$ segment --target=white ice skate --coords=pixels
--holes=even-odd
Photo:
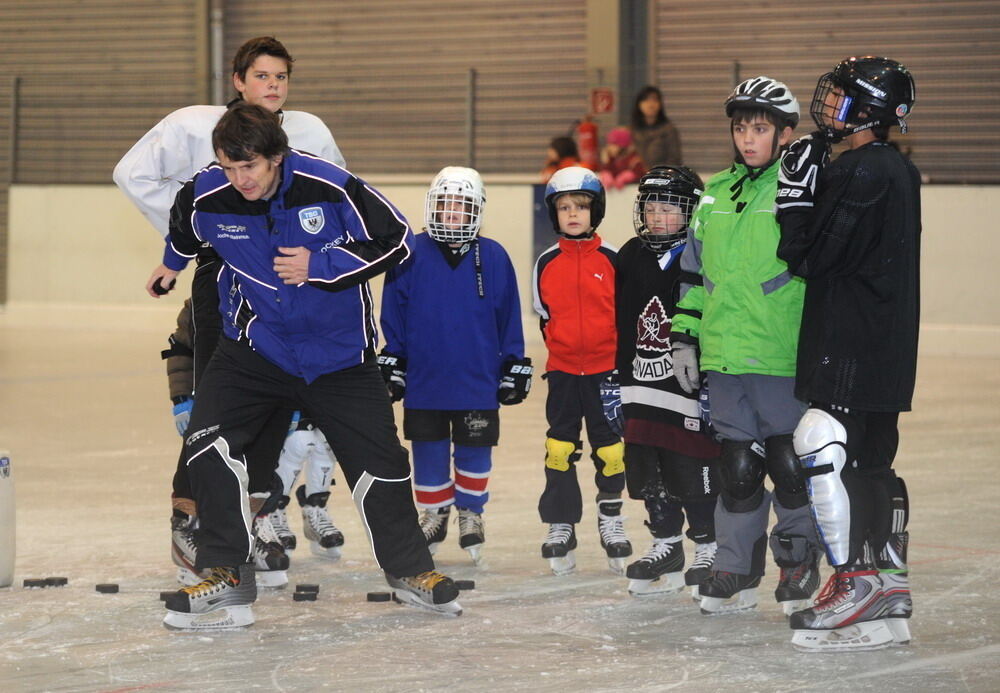
[[[662,594],[674,594],[682,590],[685,584],[682,570],[684,563],[684,554],[681,536],[666,538],[654,537],[653,543],[646,555],[629,565],[624,575],[629,578],[628,591],[631,596],[638,597]]]
[[[462,615],[462,606],[456,601],[459,591],[452,579],[436,571],[427,571],[416,576],[398,578],[387,573],[385,575],[387,583],[394,588],[394,596],[397,602],[413,606],[446,616],[455,617]]]
[[[289,497],[285,496],[282,504],[271,513],[268,518],[286,554],[291,554],[297,546],[297,537],[291,529],[288,520],[285,508]]]
[[[757,607],[757,588],[762,577],[744,575],[722,571],[712,571],[711,576],[699,586],[701,614],[712,615],[746,611]]]
[[[881,649],[893,644],[895,637],[886,617],[888,606],[882,590],[882,584],[877,572],[873,570],[858,570],[854,571],[840,571],[832,575],[817,599],[814,607],[791,614],[790,625],[794,632],[791,642],[797,649],[807,652],[827,652],[873,650]]]
[[[222,567],[212,568],[207,578],[193,586],[186,587],[171,595],[165,601],[167,613],[163,620],[164,627],[171,630],[231,630],[245,627],[255,623],[251,605],[256,599],[255,571],[250,564],[235,567]]]
[[[459,542],[461,547],[469,553],[473,563],[477,566],[482,565],[482,551],[485,541],[485,532],[482,514],[463,508],[458,508],[458,518],[460,538]]]
[[[344,535],[334,524],[326,509],[330,492],[320,492],[306,496],[305,486],[300,486],[297,490],[296,495],[302,510],[304,536],[310,543],[310,550],[312,554],[335,562],[340,559],[344,542]]]
[[[568,575],[575,571],[576,564],[574,551],[577,545],[575,534],[574,525],[569,523],[554,523],[549,525],[549,530],[542,547],[542,556],[549,560],[550,567],[553,573],[558,576]]]

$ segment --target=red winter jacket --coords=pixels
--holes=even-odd
[[[535,265],[533,277],[534,307],[541,317],[541,328],[549,353],[546,369],[581,375],[593,374],[613,370],[615,366],[616,336],[615,313],[615,274],[614,265],[617,249],[605,243],[596,235],[583,241],[564,238],[541,254]]]

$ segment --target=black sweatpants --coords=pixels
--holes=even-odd
[[[412,576],[433,569],[434,565],[419,525],[412,497],[407,451],[400,445],[388,395],[378,368],[373,362],[326,374],[307,384],[303,379],[290,375],[253,351],[248,345],[222,338],[203,376],[195,402],[186,440],[187,465],[195,500],[198,506],[201,530],[197,569],[248,562],[252,546],[252,520],[248,506],[246,448],[277,408],[307,409],[337,456],[381,568],[394,576]]]
[[[223,265],[222,261],[212,249],[201,249],[198,256],[198,265],[192,281],[191,312],[192,337],[194,356],[194,387],[197,395],[198,386],[222,334],[222,323],[218,299],[217,276]],[[245,454],[249,462],[249,493],[266,492],[275,489],[276,470],[282,448],[287,435],[294,409],[281,408],[276,410],[262,427],[259,434],[246,448]],[[173,498],[193,498],[187,467],[187,452],[182,444],[173,481]]]

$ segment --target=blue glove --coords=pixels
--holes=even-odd
[[[619,437],[623,437],[624,427],[624,419],[622,411],[621,389],[617,370],[609,374],[600,385],[600,395],[604,414],[612,431]]]
[[[191,411],[193,407],[193,398],[184,397],[175,403],[172,410],[178,434],[183,437],[188,427],[190,420]]]
[[[301,411],[295,410],[292,414],[288,431],[286,435],[290,435],[296,431],[298,425],[301,418]]]

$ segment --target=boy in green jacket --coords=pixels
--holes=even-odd
[[[779,157],[799,120],[799,104],[785,84],[761,75],[741,83],[725,102],[735,150],[735,163],[709,180],[692,224],[681,266],[688,274],[671,333],[674,370],[681,387],[691,393],[700,386],[700,371],[706,371],[712,422],[722,441],[721,468],[722,488],[716,510],[717,553],[710,576],[699,587],[702,613],[709,614],[755,608],[756,589],[764,572],[768,519],[772,495],[764,486],[764,476],[771,476],[777,522],[769,541],[781,574],[775,596],[787,615],[805,606],[818,586],[818,543],[805,488],[791,436],[806,406],[794,396],[796,356],[805,285],[775,254],[781,234],[774,214]]]

